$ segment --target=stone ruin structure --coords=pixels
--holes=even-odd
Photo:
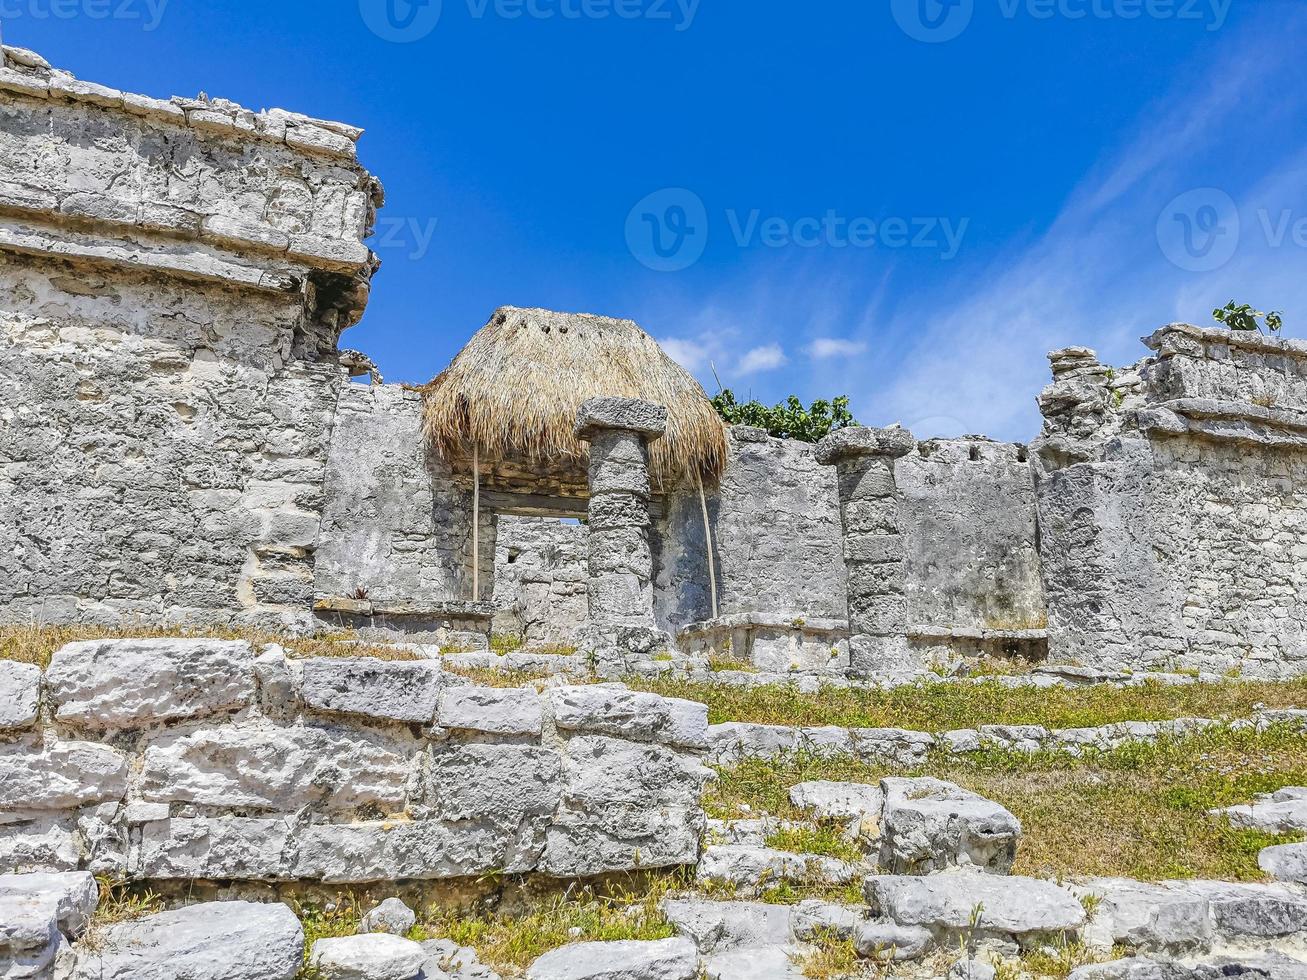
[[[711,409],[701,389],[629,321],[503,308],[461,356],[486,358],[511,333],[611,372],[566,378],[575,402],[549,406],[553,449],[541,450],[511,417],[465,392],[437,404],[450,379],[422,388],[383,383],[367,356],[340,347],[341,334],[362,316],[379,262],[365,244],[384,194],[355,156],[359,129],[275,109],[257,113],[217,98],[154,100],[75,79],[31,53],[8,48],[0,75],[0,474],[0,622],[252,626],[297,632],[346,626],[478,654],[497,633],[532,649],[576,650],[606,672],[653,671],[725,659],[770,674],[894,681],[992,654],[1103,671],[1181,668],[1267,677],[1299,673],[1307,651],[1302,555],[1307,547],[1307,343],[1173,323],[1145,340],[1152,353],[1128,370],[1111,370],[1082,348],[1052,354],[1053,382],[1039,397],[1045,428],[1030,446],[973,438],[919,440],[903,429],[845,429],[813,447],[742,426],[684,437]],[[505,389],[524,382],[522,358],[493,363]],[[635,378],[621,375],[635,350],[653,366]],[[435,431],[468,433],[466,443],[433,438]]]
[[[1275,882],[1047,880],[1012,875],[1023,827],[1008,809],[950,782],[895,774],[873,783],[804,782],[789,789],[790,815],[709,821],[701,796],[712,767],[809,751],[910,772],[935,752],[1090,752],[1226,724],[1193,718],[1062,729],[1002,724],[941,732],[709,722],[706,705],[594,681],[596,676],[673,671],[738,683],[890,684],[995,656],[1048,664],[1019,684],[1141,686],[1154,668],[1281,678],[1303,672],[1307,610],[1300,588],[1307,527],[1307,344],[1172,323],[1145,340],[1150,356],[1116,371],[1081,347],[1054,352],[1041,435],[1029,446],[973,438],[919,440],[901,427],[842,429],[815,446],[720,423],[700,388],[632,322],[504,307],[431,386],[386,385],[366,354],[340,347],[341,333],[361,317],[379,264],[366,245],[383,191],[356,159],[356,127],[206,98],[159,101],[80,81],[25,50],[4,47],[0,73],[0,551],[0,625],[245,628],[295,634],[350,627],[413,658],[295,657],[267,639],[119,638],[66,643],[44,667],[0,659],[0,977],[18,980],[293,980],[305,964],[305,927],[279,898],[331,889],[470,888],[507,876],[569,881],[693,866],[693,885],[661,905],[676,938],[563,946],[531,964],[528,980],[797,980],[796,957],[834,935],[866,962],[904,961],[904,977],[994,978],[989,960],[1071,944],[1135,957],[1075,970],[1073,980],[1303,976],[1307,966],[1307,843],[1266,846],[1258,863]],[[414,913],[392,896],[362,920],[364,935],[318,940],[307,954],[325,980],[499,980],[468,948],[404,938]],[[100,894],[94,875],[185,895],[185,906],[87,931]],[[1237,827],[1279,835],[1307,830],[1307,788],[1289,787],[1217,813]],[[855,850],[841,858],[776,849],[776,830],[835,826]],[[585,675],[505,687],[476,686],[458,665]],[[774,882],[858,892],[855,901],[749,902]],[[1307,710],[1281,708],[1237,721],[1247,730],[1307,726]]]

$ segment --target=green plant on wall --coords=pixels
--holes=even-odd
[[[1233,331],[1252,331],[1263,332],[1262,326],[1258,321],[1264,318],[1266,332],[1275,333],[1280,331],[1283,324],[1281,312],[1264,312],[1256,310],[1249,304],[1236,305],[1232,299],[1225,307],[1213,310],[1213,318]]]
[[[711,400],[719,415],[729,424],[752,426],[766,430],[772,436],[815,443],[837,429],[858,425],[849,409],[849,396],[840,396],[830,401],[817,399],[806,409],[796,396],[791,395],[783,402],[770,407],[756,400],[739,403],[730,389],[724,389]]]

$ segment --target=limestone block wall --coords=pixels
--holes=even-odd
[[[422,433],[422,402],[420,392],[397,385],[349,385],[341,389],[325,470],[322,524],[315,559],[314,591],[318,599],[355,596],[360,590],[375,604],[411,603],[419,606],[470,598],[472,494],[455,483],[446,464],[426,446]]]
[[[904,501],[900,513],[906,555],[904,572],[909,625],[945,629],[1014,631],[1044,628],[1047,614],[1041,575],[1033,472],[1024,446],[994,442],[981,438],[924,441],[895,463],[895,481]]]
[[[706,706],[610,687],[558,687],[548,690],[479,688],[443,671],[438,660],[395,662],[365,658],[289,661],[277,646],[257,653],[246,643],[202,640],[124,640],[70,644],[56,653],[48,670],[0,661],[0,867],[6,871],[85,870],[138,880],[203,879],[344,883],[461,878],[496,872],[574,877],[695,862],[704,821],[698,797],[708,772],[694,755],[708,747]]]
[[[1302,562],[1307,546],[1307,343],[1176,324],[1162,329],[1144,341],[1156,354],[1128,371],[1111,372],[1086,351],[1056,352],[1053,356],[1054,382],[1040,397],[1047,423],[1038,447],[1045,471],[1039,486],[1042,550],[1050,607],[1050,645],[1056,659],[1106,667],[1178,666],[1261,677],[1300,674],[1307,663],[1307,575]]]
[[[65,621],[303,624],[309,616],[327,444],[344,371],[337,359],[337,337],[362,314],[374,261],[362,240],[370,231],[381,188],[354,159],[359,129],[273,110],[259,115],[222,100],[152,100],[74,79],[28,54],[19,61],[6,53],[0,66],[0,377],[0,622]]]

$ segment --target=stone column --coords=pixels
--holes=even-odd
[[[663,406],[637,399],[606,397],[587,400],[578,414],[575,431],[579,439],[590,443],[588,523],[589,527],[588,584],[589,639],[599,658],[601,670],[625,667],[624,653],[646,653],[664,639],[654,620],[652,552],[650,546],[650,485],[647,445],[665,431],[667,412]],[[609,658],[623,662],[606,664]]]
[[[926,668],[920,658],[912,652],[907,638],[907,607],[905,591],[905,552],[899,521],[901,501],[894,475],[894,460],[910,452],[916,441],[908,430],[853,427],[837,431],[817,444],[816,457],[820,463],[837,467],[840,507],[848,578],[847,601],[852,673],[880,679],[901,679],[922,673]]]

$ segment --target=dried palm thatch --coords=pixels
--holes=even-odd
[[[427,438],[448,461],[464,460],[476,446],[481,458],[550,462],[570,460],[583,469],[589,448],[572,433],[578,410],[587,399],[602,396],[639,397],[668,407],[668,429],[651,447],[651,478],[658,489],[716,482],[725,466],[727,446],[724,424],[697,381],[677,364],[635,322],[597,316],[505,307],[496,311],[487,325],[477,332],[444,372],[425,388],[425,430]]]

